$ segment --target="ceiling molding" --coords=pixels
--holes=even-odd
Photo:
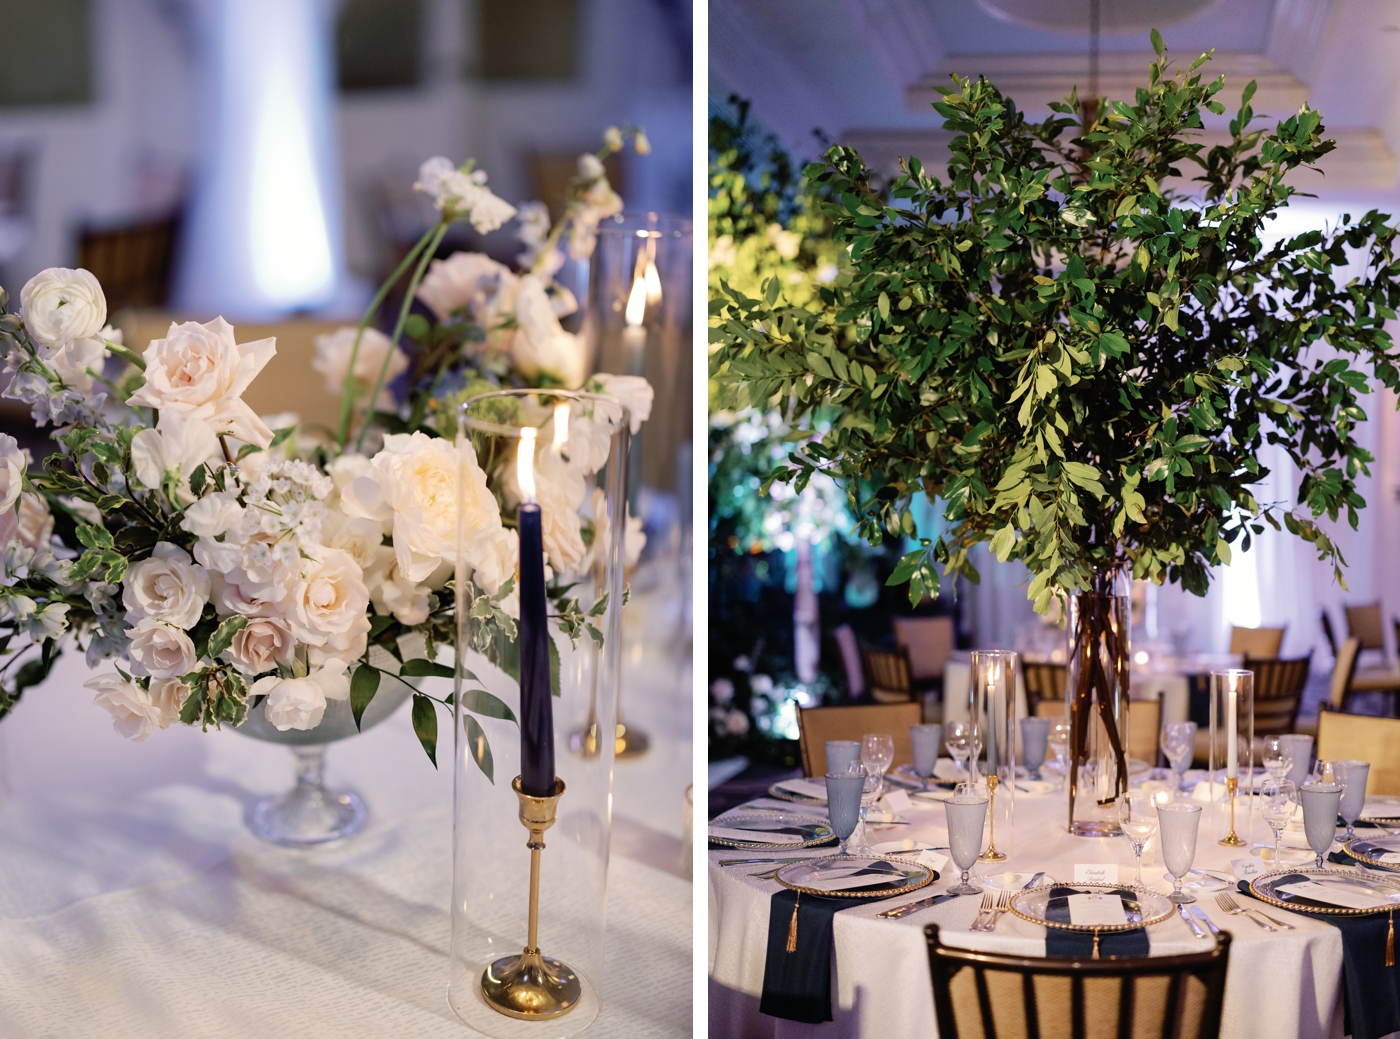
[[[897,93],[902,93],[909,84],[917,81],[939,65],[947,53],[925,2],[918,0],[841,0],[848,13],[860,28],[865,43],[870,48],[887,79]]]

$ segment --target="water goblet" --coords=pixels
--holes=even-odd
[[[1156,806],[1164,865],[1173,879],[1174,890],[1168,897],[1175,904],[1185,904],[1195,902],[1195,897],[1182,891],[1182,880],[1192,867],[1196,848],[1199,825],[1202,812],[1201,806],[1182,802],[1170,802]]]
[[[939,723],[910,725],[910,732],[914,772],[923,779],[933,775],[937,761],[942,728]]]
[[[861,821],[861,809],[866,777],[862,772],[849,771],[829,772],[825,776],[828,806],[828,818],[832,829],[841,841],[841,855],[851,855],[849,840]]]
[[[1275,842],[1273,868],[1278,869],[1282,861],[1282,833],[1294,814],[1298,800],[1297,786],[1291,780],[1270,778],[1264,781],[1260,789],[1260,799],[1261,813],[1274,834]]]
[[[827,759],[827,770],[831,772],[846,772],[855,763],[859,761],[861,749],[860,741],[850,740],[827,740],[825,744]]]
[[[980,855],[982,836],[989,800],[987,796],[978,792],[971,783],[958,785],[952,796],[944,801],[951,859],[961,871],[961,883],[948,889],[948,893],[959,895],[977,894],[981,889],[970,882],[968,874]]]
[[[1032,778],[1037,780],[1041,779],[1040,769],[1047,755],[1049,737],[1052,719],[1040,717],[1028,717],[1020,720],[1024,764]]]
[[[1289,749],[1291,764],[1285,776],[1297,786],[1301,786],[1309,774],[1309,763],[1311,759],[1313,739],[1310,735],[1290,734],[1279,738]]]
[[[1158,829],[1155,800],[1151,794],[1143,791],[1128,791],[1119,798],[1119,817],[1120,829],[1132,846],[1136,860],[1136,887],[1143,887],[1142,868],[1142,854],[1144,846]]]
[[[1062,778],[1062,787],[1066,778],[1066,762],[1071,728],[1068,722],[1063,720],[1056,720],[1051,726],[1047,738],[1048,747],[1055,757],[1056,764]]]
[[[1325,782],[1314,780],[1304,785],[1299,792],[1304,816],[1304,828],[1308,844],[1316,856],[1316,868],[1323,869],[1324,859],[1335,838],[1339,805],[1343,792],[1343,784],[1338,782]]]
[[[953,721],[946,724],[944,733],[945,743],[950,755],[961,771],[967,771],[966,762],[971,752],[971,741],[972,727],[969,722],[961,721]]]
[[[1289,741],[1283,736],[1268,736],[1263,741],[1262,763],[1273,780],[1283,780],[1290,770],[1292,763],[1292,751]]]
[[[1344,788],[1339,804],[1339,813],[1347,828],[1344,840],[1350,841],[1354,836],[1354,824],[1363,812],[1370,763],[1354,760],[1334,761],[1334,773],[1342,783]]]
[[[1181,722],[1169,723],[1163,727],[1161,735],[1161,744],[1163,751],[1176,774],[1176,788],[1179,793],[1183,788],[1185,772],[1188,768],[1194,754],[1197,726],[1195,722]]]
[[[885,734],[865,734],[862,739],[861,748],[861,763],[874,779],[874,789],[877,795],[881,791],[884,774],[892,762],[894,753],[893,737]]]

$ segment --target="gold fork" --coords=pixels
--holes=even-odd
[[[1221,893],[1216,896],[1217,903],[1222,910],[1230,915],[1244,915],[1257,925],[1268,931],[1274,931],[1279,930],[1263,919],[1259,919],[1246,908],[1237,903],[1229,893]]]
[[[981,905],[976,919],[973,924],[969,929],[971,931],[977,931],[989,929],[982,926],[982,921],[983,917],[994,912],[995,908],[995,903],[992,891],[988,889],[983,891]]]

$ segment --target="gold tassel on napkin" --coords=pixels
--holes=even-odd
[[[1385,962],[1385,966],[1390,967],[1395,965],[1394,939],[1393,908],[1389,912],[1389,918],[1388,931],[1386,941]],[[792,941],[791,936],[789,941]]]
[[[800,897],[801,893],[799,890],[794,906],[794,910],[791,919],[785,948],[787,953],[794,953],[797,948],[798,912],[800,905]]]

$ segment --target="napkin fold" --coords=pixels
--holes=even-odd
[[[1100,958],[1138,957],[1150,955],[1150,943],[1145,927],[1132,930],[1099,934]],[[1057,928],[1046,928],[1046,956],[1084,959],[1091,958],[1093,949],[1093,932],[1068,931]],[[1074,888],[1056,886],[1051,888],[1046,914],[1048,920],[1059,923],[1071,923],[1068,895],[1077,893]],[[1118,889],[1110,893],[1135,900],[1136,894],[1129,889]]]
[[[1341,930],[1343,945],[1343,985],[1345,1034],[1355,1039],[1378,1039],[1400,1029],[1400,966],[1385,967],[1387,937],[1391,927],[1391,913],[1379,913],[1362,917],[1348,917],[1305,914],[1311,919],[1329,924]],[[1238,887],[1242,894],[1251,895],[1248,881],[1239,881]],[[1299,874],[1298,881],[1309,879]]]

